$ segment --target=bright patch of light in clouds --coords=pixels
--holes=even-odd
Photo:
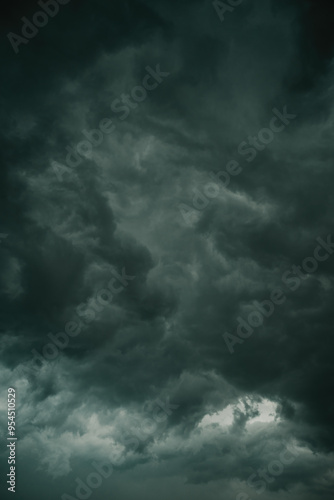
[[[233,425],[235,413],[241,412],[242,413],[246,413],[251,410],[252,413],[256,412],[256,416],[249,418],[247,425],[250,425],[254,423],[268,423],[275,420],[276,416],[277,403],[271,401],[267,399],[263,399],[261,402],[257,403],[248,398],[240,399],[237,404],[231,404],[221,411],[204,417],[198,426],[201,428],[214,424],[218,424],[222,427]]]

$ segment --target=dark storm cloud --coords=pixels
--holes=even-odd
[[[221,21],[211,2],[109,2],[100,0],[93,3],[69,1],[16,55],[6,35],[9,31],[21,33],[23,15],[30,19],[38,9],[36,2],[18,3],[2,23],[2,52],[5,69],[1,103],[3,112],[2,135],[1,232],[9,235],[1,240],[2,366],[0,371],[3,391],[15,384],[18,402],[18,499],[75,497],[76,477],[86,481],[94,461],[122,460],[111,476],[92,494],[101,499],[111,494],[118,498],[223,498],[229,500],[248,500],[259,495],[248,478],[269,470],[263,495],[267,499],[329,500],[333,493],[333,447],[331,390],[333,381],[332,301],[334,257],[325,261],[294,291],[285,289],[286,301],[231,355],[222,336],[225,331],[235,333],[239,317],[247,318],[255,301],[265,301],[287,271],[314,253],[317,237],[325,238],[332,232],[333,195],[332,5],[328,1],[312,2],[244,1]],[[194,196],[203,196],[205,185],[233,159],[243,169],[198,212],[195,220],[187,225],[180,212],[179,204],[193,205]],[[284,105],[295,118],[249,161],[237,149],[268,127],[275,108],[283,113]],[[116,126],[75,168],[66,165],[67,146],[74,147],[85,139],[82,129],[95,130],[106,117]],[[169,75],[141,102],[132,99],[126,119],[110,105],[142,83],[149,68],[158,67]],[[86,326],[51,360],[34,363],[32,348],[41,355],[52,334],[63,334],[69,321],[82,321]],[[99,293],[121,269],[134,278],[102,308],[96,302]],[[178,406],[154,432],[145,432],[145,424],[157,399]],[[270,472],[286,449],[296,458],[277,475]],[[6,471],[6,453],[1,450],[2,471]],[[134,450],[130,439],[138,439]]]

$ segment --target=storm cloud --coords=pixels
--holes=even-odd
[[[4,485],[7,472],[7,388],[16,388],[16,500],[81,498],[156,499],[293,500],[331,500],[334,492],[333,318],[334,252],[333,144],[334,6],[328,0],[252,0],[215,2],[154,0],[14,2],[1,20],[2,90],[0,214],[1,293],[1,473]],[[48,18],[36,31],[29,24]],[[12,495],[3,485],[3,497]]]

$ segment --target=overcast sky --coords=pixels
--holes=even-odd
[[[1,16],[2,91],[0,212],[1,298],[1,498],[14,497],[7,489],[7,387],[17,390],[16,500],[56,499],[133,500],[332,500],[334,491],[333,315],[334,253],[330,236],[333,231],[334,9],[332,0],[234,0],[229,2],[146,0],[63,0],[46,15],[36,1],[12,1],[7,17]],[[95,462],[107,472],[111,460],[115,470],[96,487],[89,487]],[[28,27],[33,18],[43,27]]]

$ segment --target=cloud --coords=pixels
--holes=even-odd
[[[118,498],[220,498],[236,500],[239,493],[256,498],[256,492],[247,482],[250,475],[278,460],[284,450],[296,450],[296,459],[266,486],[265,497],[269,500],[330,500],[333,492],[333,407],[330,400],[332,373],[332,301],[334,260],[328,258],[293,294],[286,290],[286,300],[231,357],[221,335],[236,330],[237,318],[249,313],[255,302],[267,299],[272,289],[281,285],[282,274],[314,252],[315,240],[331,233],[333,204],[332,189],[333,56],[332,9],[330,2],[244,1],[222,23],[210,2],[127,1],[117,4],[99,0],[93,3],[72,1],[15,55],[5,35],[20,28],[20,16],[32,17],[37,5],[26,1],[1,22],[4,42],[2,52],[7,74],[3,92],[3,179],[0,185],[1,233],[9,236],[1,241],[2,361],[0,367],[2,429],[6,429],[6,387],[15,386],[17,392],[18,464],[18,498],[60,498],[64,491],[74,493],[76,477],[85,478],[92,472],[91,461],[108,459],[111,451],[124,461],[94,494],[98,500],[112,494]],[[32,349],[41,352],[50,332],[55,335],[78,316],[78,307],[85,307],[95,319],[51,361],[40,366],[33,358]],[[229,161],[237,161],[242,170],[198,213],[190,225],[185,223],[178,208],[180,204],[192,205],[195,192],[203,194],[211,173],[225,172]],[[149,67],[159,66],[170,75],[122,121],[110,105],[143,81]],[[271,123],[273,107],[281,111],[285,107],[297,117],[249,162],[237,149]],[[104,118],[111,118],[117,127],[75,167],[66,169],[66,146],[74,147],[84,139],[82,129],[96,129]],[[178,408],[150,434],[134,449],[125,441],[145,427],[152,402],[168,398]],[[122,269],[136,278],[102,310],[96,310],[96,294]],[[6,471],[6,452],[1,452],[2,471]],[[53,161],[62,172],[60,180],[55,173]],[[25,366],[32,370],[23,377],[21,368]]]

